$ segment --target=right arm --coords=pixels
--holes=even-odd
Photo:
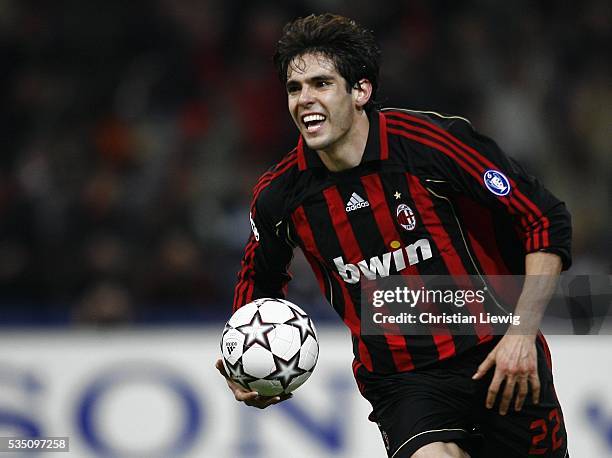
[[[252,203],[249,217],[252,230],[244,251],[234,295],[233,308],[234,312],[242,306],[258,298],[264,297],[285,298],[287,284],[291,278],[288,272],[288,267],[293,256],[293,249],[286,237],[286,223],[282,218],[282,213],[275,209],[274,197],[268,191],[262,197],[261,193]]]
[[[283,236],[286,230],[285,223],[280,216],[283,212],[275,211],[275,207],[280,207],[280,203],[275,205],[274,198],[283,197],[278,194],[275,196],[270,192],[257,193],[257,186],[249,217],[252,231],[245,248],[237,283],[235,288],[233,306],[233,313],[242,306],[258,298],[267,297],[284,298],[287,284],[291,277],[288,272],[288,267],[293,255],[293,247]],[[225,378],[228,386],[237,401],[262,409],[291,397],[291,394],[276,396],[260,396],[257,392],[248,390],[231,380],[224,368],[222,360],[218,359],[215,365],[217,369]]]

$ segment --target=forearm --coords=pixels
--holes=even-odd
[[[525,259],[526,273],[524,285],[514,313],[520,317],[520,325],[516,326],[511,326],[508,331],[508,334],[520,334],[535,337],[538,331],[543,315],[557,284],[562,265],[561,258],[555,254],[543,252],[534,252],[527,255]]]

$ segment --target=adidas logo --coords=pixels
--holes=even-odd
[[[237,346],[237,342],[235,341],[226,341],[226,348],[229,355],[231,355],[233,351],[236,347]]]
[[[349,201],[347,202],[345,210],[347,212],[349,212],[360,208],[367,207],[370,205],[368,201],[359,196],[356,192],[353,192],[353,193]]]

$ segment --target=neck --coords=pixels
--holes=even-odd
[[[330,147],[323,150],[316,150],[319,157],[329,171],[336,172],[356,167],[360,164],[365,151],[369,130],[369,120],[365,111],[361,111],[357,116],[357,118],[348,131]]]

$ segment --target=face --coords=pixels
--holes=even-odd
[[[286,86],[288,98],[288,107],[293,120],[300,131],[307,145],[314,150],[330,150],[347,139],[350,134],[357,118],[362,115],[362,109],[369,97],[369,91],[366,95],[362,88],[347,90],[347,82],[337,71],[331,60],[318,54],[305,54],[294,59],[288,69]],[[367,80],[361,80],[361,86],[370,84]]]

